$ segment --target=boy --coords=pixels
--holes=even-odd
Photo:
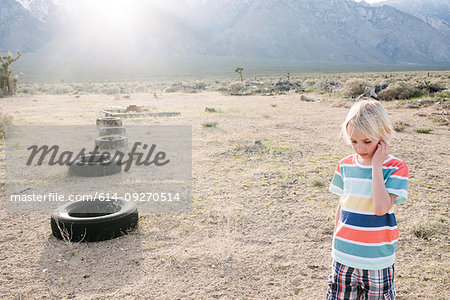
[[[351,108],[342,127],[342,131],[347,140],[353,146],[355,153],[342,159],[338,165],[329,189],[333,193],[339,195],[340,199],[336,214],[336,221],[333,238],[332,253],[332,273],[329,278],[327,299],[395,299],[396,294],[394,284],[394,269],[395,253],[399,234],[394,213],[391,209],[394,205],[407,201],[408,175],[409,171],[407,165],[399,159],[389,154],[389,146],[388,142],[392,134],[393,130],[386,111],[378,101],[372,100],[365,100],[357,103]]]

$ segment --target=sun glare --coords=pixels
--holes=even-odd
[[[139,7],[142,2],[141,0],[95,0],[93,1],[89,1],[84,3],[81,14],[82,22],[91,27],[91,30],[99,30],[104,33],[110,31],[115,31],[119,30],[119,32],[133,24],[136,20],[139,14]]]
[[[123,53],[124,55],[132,55],[134,50],[138,48],[139,41],[139,34],[145,26],[145,14],[152,7],[145,4],[145,0],[84,0],[80,8],[78,21],[76,25],[73,29],[74,34],[73,39],[76,43],[77,47],[106,55],[116,53]]]

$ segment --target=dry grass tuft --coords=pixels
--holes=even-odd
[[[202,123],[202,126],[208,128],[213,128],[217,126],[219,124],[216,122],[206,122]]]
[[[231,94],[244,94],[246,89],[246,85],[242,82],[232,82],[228,87],[228,92]]]
[[[349,96],[357,96],[363,94],[364,92],[365,87],[369,86],[370,87],[371,86],[368,82],[363,79],[359,78],[349,78],[345,83],[343,88],[344,94],[348,95]]]
[[[398,82],[388,86],[387,88],[381,91],[380,91],[378,95],[379,99],[389,101],[389,100],[400,99],[407,99],[411,97],[416,93],[416,89],[411,84],[403,82]]]
[[[448,223],[448,219],[444,217],[440,217],[434,216],[428,215],[430,216],[425,216],[419,219],[413,226],[412,231],[416,237],[422,239],[427,240],[439,234],[445,233]]]
[[[394,131],[395,130],[397,132],[401,132],[405,130],[406,128],[411,126],[411,125],[405,122],[401,121],[398,121],[393,124]]]
[[[430,132],[434,129],[428,128],[418,128],[413,130],[415,131],[413,132],[427,134],[432,133]]]
[[[12,119],[14,118],[6,113],[0,112],[0,139],[4,139],[5,135],[5,131],[7,126],[12,124]]]

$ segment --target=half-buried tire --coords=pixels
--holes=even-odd
[[[119,199],[106,199],[104,200],[96,199],[92,201],[83,201],[71,202],[61,206],[54,211],[51,217],[51,226],[53,235],[58,238],[66,241],[77,242],[93,242],[111,239],[126,234],[136,228],[138,220],[138,212],[136,203]]]
[[[96,122],[97,126],[104,127],[108,126],[109,127],[113,127],[122,126],[122,120],[118,117],[103,117],[101,118],[97,118]]]
[[[113,160],[111,159],[107,159],[99,153],[94,155],[86,155],[81,157],[69,166],[69,174],[73,176],[92,177],[98,177],[112,175],[120,172],[122,168],[121,162],[120,162],[118,157]]]

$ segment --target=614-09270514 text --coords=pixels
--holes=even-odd
[[[67,202],[75,202],[82,201],[89,202],[121,200],[138,204],[141,212],[176,212],[191,210],[192,191],[192,126],[178,125],[131,125],[126,127],[127,142],[115,148],[116,144],[100,145],[94,141],[99,134],[98,127],[82,125],[72,126],[41,125],[35,126],[18,125],[7,128],[5,142],[6,147],[5,172],[6,176],[5,193],[8,212],[15,213],[51,213],[57,205]]]
[[[180,193],[165,192],[151,193],[153,192],[125,193],[119,196],[119,193],[97,192],[93,194],[74,194],[66,195],[57,193],[39,194],[31,193],[33,194],[16,194],[10,195],[10,201],[17,202],[63,202],[70,201],[68,202],[81,201],[103,201],[107,202],[116,199],[121,198],[126,201],[141,202],[147,202],[151,201],[156,202],[169,202],[180,201]]]

